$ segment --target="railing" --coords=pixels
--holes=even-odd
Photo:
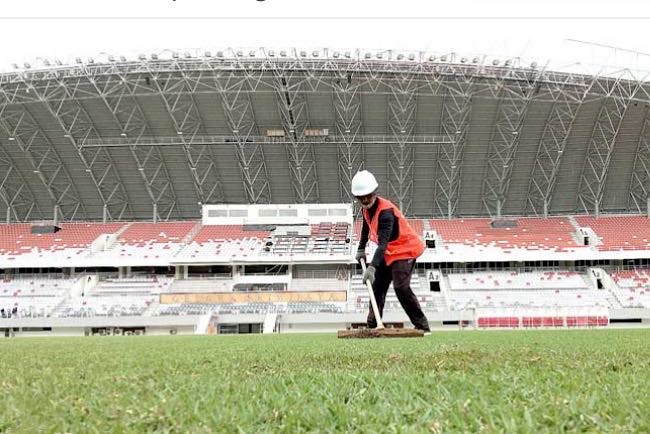
[[[0,281],[28,280],[31,279],[48,279],[52,280],[55,279],[59,280],[70,279],[76,279],[78,276],[67,276],[62,273],[34,273],[24,274],[0,274]]]
[[[306,270],[302,271],[294,271],[291,276],[296,279],[336,279],[343,278],[343,280],[347,280],[349,277],[349,273],[346,272],[344,276],[342,273],[334,270]]]
[[[232,273],[201,273],[199,274],[189,274],[187,278],[181,280],[228,280],[233,279]]]
[[[443,275],[458,274],[488,273],[509,272],[525,273],[536,272],[572,272],[583,273],[593,266],[574,266],[563,267],[563,266],[540,267],[530,266],[526,266],[503,268],[453,268],[423,269],[416,266],[417,273],[420,275],[428,273],[430,271],[442,273]]]

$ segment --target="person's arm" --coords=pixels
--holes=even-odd
[[[371,261],[371,265],[375,267],[379,266],[383,260],[386,249],[392,233],[395,222],[395,217],[391,209],[386,209],[381,212],[378,218],[377,240],[378,246]]]

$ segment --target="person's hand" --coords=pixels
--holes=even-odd
[[[362,280],[364,284],[368,281],[372,284],[374,284],[375,278],[375,274],[376,270],[374,266],[373,267],[372,265],[367,267],[365,272],[363,276],[363,280]]]
[[[366,256],[365,249],[358,249],[356,254],[355,256],[355,260],[358,262],[360,262],[362,258],[363,259],[365,260]]]

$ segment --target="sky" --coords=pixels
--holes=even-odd
[[[440,2],[417,0],[264,0],[22,0],[4,4],[0,16],[0,39],[4,41],[0,62],[0,70],[9,71],[28,63],[33,69],[45,60],[74,64],[75,58],[100,60],[109,54],[136,59],[139,54],[170,55],[172,51],[198,53],[233,48],[307,49],[345,49],[392,50],[396,52],[442,54],[456,53],[458,57],[519,58],[523,67],[533,62],[551,69],[593,73],[630,69],[635,77],[644,78],[650,71],[650,5],[640,0],[525,0],[459,0]]]

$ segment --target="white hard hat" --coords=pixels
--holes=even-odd
[[[378,188],[378,184],[373,174],[367,170],[363,170],[356,173],[352,180],[351,185],[351,191],[354,196],[364,196],[374,192]]]

